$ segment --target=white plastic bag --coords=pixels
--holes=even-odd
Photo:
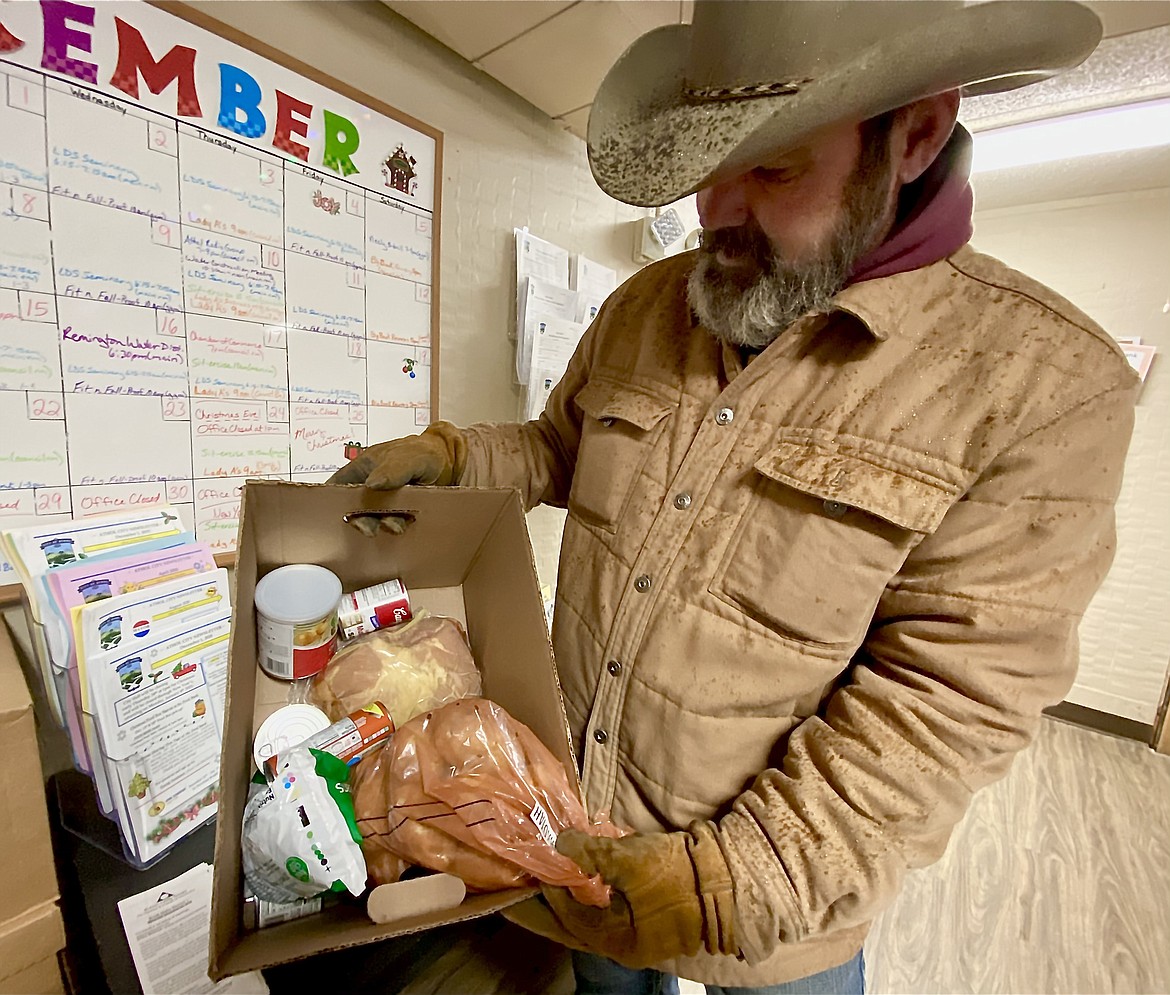
[[[242,861],[246,881],[258,898],[272,902],[286,903],[332,891],[347,891],[359,897],[365,889],[367,873],[354,816],[353,801],[348,782],[350,769],[338,757],[297,746],[283,754],[274,781],[267,787],[256,786],[245,808],[242,837]]]

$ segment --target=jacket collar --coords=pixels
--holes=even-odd
[[[885,341],[898,326],[905,315],[906,307],[905,297],[889,290],[886,285],[894,281],[892,277],[884,280],[869,281],[849,287],[839,293],[833,300],[830,314],[840,315],[858,326],[877,341]]]
[[[855,323],[878,342],[884,341],[901,328],[911,309],[921,307],[921,302],[931,296],[931,288],[942,280],[949,269],[947,259],[941,259],[924,267],[851,285],[839,292],[832,300],[829,313],[840,315]],[[958,255],[969,250],[964,246],[953,255]]]
[[[837,319],[843,320],[878,342],[885,342],[903,326],[912,308],[921,307],[921,301],[930,296],[932,287],[943,279],[949,268],[948,260],[944,259],[915,270],[869,280],[846,287],[835,296],[826,312],[799,319],[795,326],[779,336],[759,356],[778,343],[789,339],[795,329],[813,323],[812,335],[819,335]],[[729,382],[742,372],[755,353],[742,351],[737,347],[721,342],[720,348],[723,368]],[[690,317],[693,328],[701,328],[693,312]],[[967,245],[952,255],[958,256],[971,251]],[[712,335],[704,329],[703,335]]]

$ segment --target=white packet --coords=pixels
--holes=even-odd
[[[257,897],[266,901],[286,903],[332,891],[346,890],[359,897],[365,889],[367,872],[353,811],[353,802],[348,783],[349,768],[334,756],[319,751],[298,747],[284,753],[272,784],[265,787],[256,786],[245,808],[242,837],[242,860],[246,881]]]

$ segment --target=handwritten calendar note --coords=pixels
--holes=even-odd
[[[0,336],[0,520],[9,525],[165,503],[189,506],[198,537],[220,552],[234,547],[239,488],[247,476],[319,481],[345,462],[344,447],[416,432],[431,420],[433,254],[436,237],[437,132],[376,109],[174,15],[138,2],[0,3]]]

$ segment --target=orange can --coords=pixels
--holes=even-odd
[[[329,726],[297,745],[329,753],[349,764],[355,763],[366,753],[387,739],[394,732],[395,726],[389,712],[381,702],[373,702]],[[279,769],[280,758],[278,753],[265,761],[265,775],[271,782]]]

